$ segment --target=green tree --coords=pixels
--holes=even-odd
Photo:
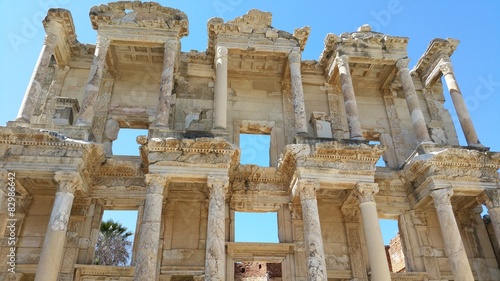
[[[128,237],[132,236],[133,232],[127,231],[126,227],[121,224],[110,219],[110,220],[101,222],[100,226],[100,230],[96,247],[94,263],[98,265],[106,265],[123,266],[128,265],[131,252],[131,248],[132,242],[128,240]]]

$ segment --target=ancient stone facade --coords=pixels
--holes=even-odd
[[[43,22],[47,36],[17,119],[0,128],[1,198],[0,224],[1,230],[0,280],[235,280],[235,264],[250,262],[281,265],[281,280],[366,280],[500,280],[497,258],[480,214],[482,203],[489,209],[491,241],[500,241],[500,191],[499,182],[500,154],[480,144],[456,80],[450,58],[459,43],[453,39],[434,39],[413,69],[408,69],[407,38],[376,33],[367,24],[352,33],[327,34],[323,51],[317,61],[300,59],[310,31],[309,27],[297,28],[292,33],[272,27],[270,13],[255,10],[229,21],[214,17],[208,21],[208,48],[204,51],[181,52],[180,39],[188,34],[188,18],[183,12],[154,3],[123,1],[92,7],[89,18],[98,35],[96,45],[78,43],[69,10],[51,8]],[[121,267],[92,265],[100,220],[105,209],[138,209],[138,227],[131,266]],[[273,212],[277,214],[279,243],[243,243],[234,241],[234,212]],[[242,133],[270,135],[269,167],[240,164],[240,137]],[[378,218],[398,220],[405,272],[390,272]],[[140,156],[113,156],[112,146],[121,128],[148,129],[148,135],[138,137]],[[468,146],[459,146],[455,127],[442,102],[451,95]],[[375,166],[381,157],[386,167]]]

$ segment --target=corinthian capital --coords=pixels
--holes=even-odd
[[[96,43],[96,49],[99,48],[106,48],[110,45],[110,41],[109,37],[101,35],[98,35]]]
[[[375,202],[375,194],[378,193],[379,189],[378,184],[374,183],[358,183],[356,186],[354,191],[355,193],[354,195],[357,197],[360,202],[360,203],[371,202]]]
[[[55,172],[54,179],[58,184],[57,192],[61,192],[74,193],[74,192],[77,188],[83,184],[82,180],[78,172],[71,172],[57,171],[59,172]]]
[[[346,55],[340,55],[342,56],[337,56],[335,59],[335,63],[336,63],[338,67],[348,67],[348,56]]]
[[[500,190],[498,189],[492,189],[490,190],[485,190],[484,192],[484,196],[479,197],[478,200],[481,204],[485,204],[488,208],[488,209],[492,208],[496,208],[500,207]]]
[[[301,55],[299,51],[293,50],[288,56],[289,61],[291,64],[296,63],[301,63]]]
[[[227,57],[228,55],[228,51],[227,47],[221,46],[217,46],[216,50],[216,54],[217,58],[223,57]]]
[[[167,176],[159,174],[146,174],[145,177],[145,181],[147,185],[147,193],[149,194],[154,193],[163,194],[164,189],[167,184]]]
[[[429,195],[433,198],[436,209],[446,206],[451,204],[450,198],[452,197],[453,193],[453,189],[451,188],[441,188],[443,189],[439,189],[433,190]]]
[[[298,185],[299,190],[301,199],[315,199],[316,197],[316,190],[318,190],[320,186],[319,182],[316,180],[299,180]]]
[[[229,182],[229,177],[225,176],[208,176],[207,180],[207,184],[210,192],[210,196],[225,196],[228,190]]]
[[[451,74],[449,73],[453,74],[453,70],[451,62],[443,62],[439,64],[439,67],[440,69],[443,74],[444,75]]]
[[[409,58],[401,58],[403,59],[399,59],[396,63],[396,68],[397,66],[398,70],[402,70],[403,69],[408,68],[409,62],[410,61]]]

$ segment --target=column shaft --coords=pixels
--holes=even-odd
[[[107,51],[110,44],[109,38],[98,35],[94,56],[87,83],[84,92],[83,102],[80,113],[79,118],[76,125],[81,126],[91,126],[94,117],[95,109],[100,88],[102,77],[103,71],[105,64]]]
[[[293,98],[294,115],[295,119],[296,133],[301,134],[299,133],[308,134],[307,126],[306,113],[305,109],[303,88],[301,74],[301,56],[299,51],[293,51],[288,56],[289,60],[291,87]]]
[[[35,69],[33,73],[24,96],[22,103],[17,116],[16,121],[27,122],[29,123],[33,112],[34,107],[38,97],[41,93],[46,76],[48,72],[48,68],[50,64],[52,55],[54,51],[57,41],[57,37],[52,34],[46,34],[44,44],[41,51],[36,64]]]
[[[228,77],[228,67],[227,65],[228,61],[227,57],[228,53],[228,49],[222,46],[218,46],[216,52],[215,64],[216,72],[215,90],[214,103],[214,129],[221,129],[225,130],[227,125],[227,99]]]
[[[344,55],[336,58],[335,60],[338,67],[345,107],[348,123],[350,130],[350,138],[357,140],[364,140],[364,137],[362,136],[361,125],[359,121],[357,105],[349,67],[348,62],[348,57]]]
[[[451,62],[444,62],[439,65],[440,69],[443,74],[455,108],[457,115],[468,145],[473,146],[482,146],[480,143],[469,113],[455,77]]]
[[[480,200],[482,204],[485,204],[488,209],[488,214],[490,218],[497,241],[498,242],[500,248],[500,191],[496,190],[485,190],[486,197],[484,199]]]
[[[138,250],[136,257],[135,271],[134,280],[138,281],[147,280],[156,280],[157,276],[157,264],[160,234],[162,208],[164,195],[163,195],[166,182],[165,176],[160,175],[146,174],[147,189],[143,217],[141,223]]]
[[[300,196],[304,228],[304,236],[307,258],[307,264],[309,280],[313,280],[320,281],[318,280],[328,281],[325,257],[320,224],[319,215],[315,191],[319,188],[319,183],[316,181],[301,181],[296,184],[299,184]]]
[[[157,111],[155,123],[155,126],[162,127],[169,127],[169,119],[171,104],[172,93],[174,84],[173,78],[175,62],[175,58],[177,53],[177,42],[169,40],[164,45],[164,59],[163,63],[162,76],[160,84],[160,90],[159,103],[157,107]]]
[[[454,277],[456,281],[473,281],[474,279],[471,269],[464,247],[456,220],[453,211],[450,199],[453,194],[452,188],[446,188],[444,189],[438,189],[431,192],[430,195],[434,200],[434,204],[436,209],[445,246],[445,252],[449,259],[450,266]]]
[[[409,59],[401,59],[397,61],[396,65],[398,69],[398,76],[402,84],[403,89],[405,93],[405,97],[411,118],[414,130],[419,144],[425,142],[431,142],[428,132],[427,126],[421,109],[419,101],[413,82],[410,72],[408,68]]]
[[[206,250],[205,273],[205,281],[225,281],[225,267],[226,263],[225,256],[225,196],[228,187],[229,181],[228,177],[208,177],[209,199],[209,207],[207,229]]]
[[[361,183],[357,185],[355,192],[360,202],[359,206],[361,213],[366,244],[368,251],[368,255],[370,263],[371,273],[371,281],[384,281],[391,280],[390,273],[382,235],[374,195],[379,191],[377,184],[371,183]]]
[[[54,179],[59,183],[58,191],[56,192],[55,199],[45,237],[42,250],[36,272],[35,281],[56,281],[60,272],[66,238],[66,233],[74,197],[74,192],[77,186],[81,185],[80,177],[77,173],[67,172],[56,172]]]

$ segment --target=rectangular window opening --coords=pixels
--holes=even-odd
[[[386,167],[386,163],[383,158],[383,154],[378,160],[375,165],[377,167]],[[379,140],[370,140],[369,143],[369,145],[379,145],[381,144]]]
[[[241,133],[240,136],[240,145],[241,151],[240,164],[249,164],[258,165],[264,167],[270,167],[270,146],[271,144],[270,135],[262,134],[245,134]]]
[[[120,128],[117,139],[112,142],[112,155],[127,156],[140,156],[139,149],[139,145],[136,141],[137,136],[144,135],[148,135],[148,129],[138,129]]]
[[[271,263],[260,261],[246,261],[242,262],[236,262],[234,265],[234,280],[281,280],[282,276],[282,267],[281,263]]]
[[[406,272],[405,257],[402,246],[401,238],[399,234],[398,221],[393,219],[379,219],[380,225],[385,246],[386,253],[390,270],[392,272]]]
[[[254,242],[275,243],[279,243],[278,234],[278,220],[276,212],[264,212],[260,213],[248,212],[235,212],[235,242]]]
[[[133,258],[133,245],[136,232],[136,227],[138,215],[138,210],[104,210],[100,226],[97,244],[95,245],[94,264],[98,265],[121,266],[130,266]]]

